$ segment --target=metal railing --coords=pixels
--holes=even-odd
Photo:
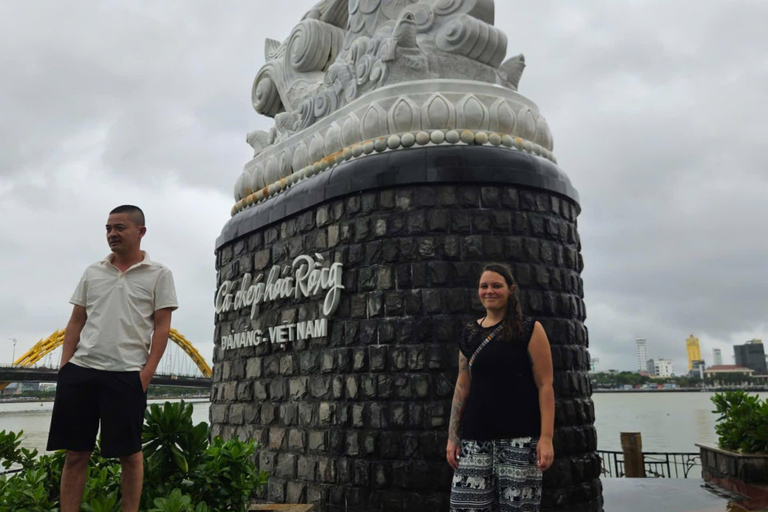
[[[643,452],[644,467],[646,476],[652,478],[686,478],[697,477],[697,475],[691,475],[691,471],[696,467],[702,468],[700,453],[664,452]],[[624,478],[624,453],[620,451],[606,451],[598,450],[597,452],[601,459],[601,475],[606,478]]]

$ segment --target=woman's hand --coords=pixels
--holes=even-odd
[[[545,471],[550,468],[554,460],[554,452],[552,440],[549,438],[541,438],[537,445],[537,463],[539,471]]]
[[[460,444],[456,443],[449,439],[447,443],[446,450],[446,457],[449,464],[454,470],[458,468],[458,461],[460,453]]]

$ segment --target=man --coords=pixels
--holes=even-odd
[[[78,512],[86,481],[88,461],[94,448],[98,428],[101,421],[101,451],[103,457],[119,457],[122,469],[121,486],[124,512],[138,512],[143,478],[143,458],[141,450],[141,432],[148,388],[168,341],[172,311],[178,307],[171,271],[159,263],[151,261],[148,254],[139,248],[146,231],[144,214],[137,206],[125,205],[111,210],[106,226],[106,237],[112,253],[86,269],[70,301],[74,306],[64,337],[57,389],[47,450],[67,449],[61,482],[61,512]]]

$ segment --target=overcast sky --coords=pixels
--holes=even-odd
[[[712,364],[712,347],[722,348],[726,364],[732,361],[732,345],[753,338],[768,339],[768,243],[766,239],[768,160],[764,136],[768,133],[768,37],[764,29],[768,6],[764,0],[573,0],[569,2],[496,0],[496,24],[509,35],[508,56],[524,52],[528,65],[519,90],[539,105],[554,132],[556,157],[581,194],[583,212],[579,220],[586,268],[584,272],[591,350],[602,368],[635,369],[635,337],[647,338],[650,356],[672,358],[676,374],[686,371],[685,340],[691,332],[700,338],[705,359]],[[264,60],[264,38],[284,39],[314,1],[115,1],[109,2],[0,0],[0,319],[0,363],[11,362],[12,338],[18,339],[17,356],[67,322],[71,309],[69,298],[85,266],[109,253],[102,229],[110,208],[122,203],[140,204],[147,214],[148,231],[143,248],[174,271],[181,306],[172,322],[211,361],[213,344],[214,242],[229,217],[234,183],[252,153],[244,134],[271,125],[250,107],[250,84]]]

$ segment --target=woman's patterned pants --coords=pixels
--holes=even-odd
[[[484,441],[462,440],[458,465],[453,478],[450,502],[450,512],[538,512],[541,496],[542,473],[537,468],[536,438],[528,437],[502,440]]]

